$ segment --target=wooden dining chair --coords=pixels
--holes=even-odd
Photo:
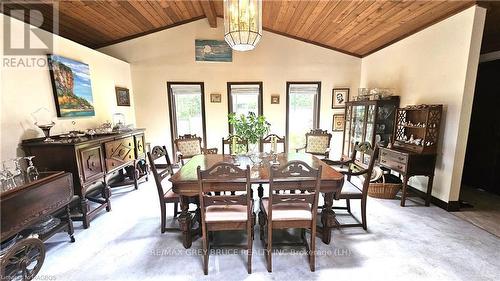
[[[281,137],[275,134],[270,134],[260,140],[260,150],[263,152],[271,152],[272,148],[271,146],[272,142],[272,137],[276,137],[277,143],[284,149],[281,151],[274,151],[275,153],[279,153],[281,152],[286,153],[286,141],[285,136]]]
[[[321,165],[318,170],[313,168],[303,161],[291,161],[282,167],[271,167],[270,172],[269,197],[261,199],[259,216],[260,234],[260,239],[264,242],[265,254],[267,262],[267,268],[268,272],[272,272],[272,248],[273,242],[272,237],[273,229],[301,228],[301,236],[303,244],[306,248],[308,253],[309,259],[310,270],[315,272],[315,265],[316,213],[318,203],[321,173]],[[311,229],[310,243],[308,245],[305,235],[305,229]],[[284,191],[277,194],[273,191]],[[267,239],[263,240],[266,235]]]
[[[166,204],[173,203],[174,205],[174,218],[177,217],[178,213],[179,196],[173,192],[171,188],[170,188],[165,192],[162,184],[171,184],[167,181],[163,181],[168,177],[173,176],[173,171],[172,166],[167,150],[165,146],[155,146],[152,150],[147,152],[147,156],[149,160],[150,164],[150,168],[153,174],[155,181],[158,193],[160,203],[161,217],[161,233],[163,233],[167,230],[178,230],[177,228],[173,228],[169,229],[166,228]],[[164,163],[156,163],[161,161],[164,156]]]
[[[244,138],[237,135],[231,135],[226,139],[222,138],[222,153],[223,155],[226,154],[225,146],[229,146],[229,154],[231,154],[233,153],[232,148],[232,144],[234,137],[236,140],[236,144],[239,146],[243,146],[245,154],[247,151],[248,153],[249,147],[248,140],[244,139]]]
[[[178,160],[184,165],[184,160],[189,159],[197,155],[202,154],[202,138],[197,136],[194,134],[187,134],[180,136],[174,140],[174,144],[176,148],[176,155]]]
[[[306,139],[306,143],[304,147],[298,148],[297,147],[296,152],[299,152],[303,150],[307,153],[312,154],[318,156],[323,156],[328,159],[330,151],[330,143],[332,135],[325,130],[317,129],[313,129],[305,135]]]
[[[339,172],[345,175],[346,179],[340,193],[339,198],[341,200],[346,200],[346,207],[332,207],[335,209],[342,209],[347,210],[350,215],[357,221],[357,223],[345,224],[340,224],[339,227],[357,227],[361,226],[365,230],[367,230],[367,201],[368,189],[375,161],[378,155],[379,148],[377,144],[374,149],[369,142],[356,143],[350,159],[343,161],[335,161],[328,159],[322,159],[322,161],[331,166],[343,166],[347,167],[347,170],[339,170]],[[361,222],[352,214],[350,202],[351,199],[356,199],[361,200]],[[367,167],[364,167],[356,161],[356,157],[357,153],[362,153],[370,155],[370,161]],[[354,181],[352,177],[356,177],[360,181]]]
[[[201,216],[203,248],[203,266],[204,274],[208,275],[208,265],[210,245],[209,242],[208,232],[213,231],[238,230],[246,230],[247,234],[247,270],[250,275],[251,271],[251,266],[253,235],[253,227],[255,219],[253,211],[253,201],[250,195],[251,186],[250,181],[250,166],[247,166],[245,171],[230,163],[220,162],[206,170],[202,171],[199,165],[197,169],[199,188],[199,197],[201,208]],[[226,192],[233,192],[237,194],[228,195]],[[212,195],[217,193],[221,193],[218,195]]]

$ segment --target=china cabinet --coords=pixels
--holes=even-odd
[[[368,142],[373,145],[377,143],[388,145],[392,140],[396,111],[399,106],[399,96],[392,96],[385,99],[375,100],[355,101],[347,102],[345,112],[345,128],[344,132],[342,153],[344,159],[349,159],[352,154],[356,142]],[[370,160],[370,156],[363,153],[358,153],[355,160],[364,165],[368,165]]]

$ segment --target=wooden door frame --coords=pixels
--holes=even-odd
[[[297,84],[316,84],[318,87],[318,91],[315,102],[316,112],[316,113],[313,117],[313,129],[318,129],[319,127],[320,122],[321,102],[321,81],[287,81],[286,84],[286,144],[287,148],[290,148],[290,142],[289,144],[290,139],[289,134],[289,105],[290,85]]]
[[[206,134],[206,127],[205,104],[205,99],[204,82],[167,82],[168,97],[169,119],[170,123],[171,141],[173,157],[174,161],[177,161],[176,152],[174,141],[177,137],[176,134],[178,134],[176,121],[175,102],[174,96],[171,88],[172,85],[200,85],[201,95],[202,119],[202,126],[203,134],[202,138],[204,147],[208,146],[207,145]]]

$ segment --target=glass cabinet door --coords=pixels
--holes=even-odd
[[[362,142],[364,138],[365,126],[366,110],[366,106],[362,105],[357,105],[359,106],[353,106],[353,113],[352,111],[353,119],[352,125],[353,127],[351,133],[351,144],[353,148],[355,144],[357,142]],[[361,156],[362,155],[358,154],[356,156],[356,160],[361,161]]]
[[[370,143],[373,147],[373,140],[375,123],[376,119],[375,117],[376,110],[376,106],[374,105],[369,105],[367,109],[366,130],[363,142],[367,142]],[[369,164],[370,159],[369,155],[364,155],[363,153],[363,163],[367,165]]]
[[[351,154],[350,150],[351,148],[350,143],[350,139],[351,133],[350,135],[351,125],[351,113],[352,111],[351,106],[347,106],[346,108],[346,112],[345,116],[346,116],[345,126],[343,150],[343,155],[348,157],[349,158]]]
[[[394,104],[384,104],[378,107],[377,118],[376,132],[375,143],[382,142],[386,145],[390,142],[390,139],[393,133],[396,110],[397,106]]]

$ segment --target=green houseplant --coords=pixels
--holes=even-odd
[[[229,124],[233,125],[234,134],[235,134],[248,140],[249,144],[252,144],[253,148],[250,150],[256,153],[257,145],[261,138],[268,134],[270,129],[270,124],[263,115],[258,116],[253,112],[248,112],[247,116],[243,114],[237,115],[234,113],[230,113],[228,116]]]

